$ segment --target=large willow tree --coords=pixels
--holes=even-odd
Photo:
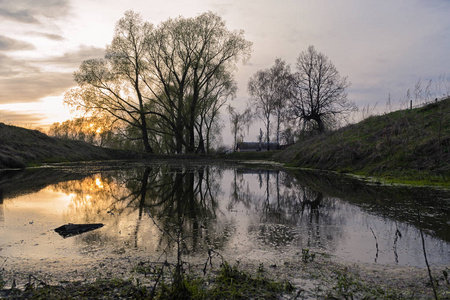
[[[153,31],[148,40],[149,50],[146,55],[149,66],[149,75],[146,79],[147,86],[152,91],[157,113],[159,113],[162,121],[167,123],[167,127],[172,129],[175,141],[177,153],[181,153],[184,148],[188,152],[194,152],[197,146],[201,146],[205,139],[204,132],[210,132],[206,126],[217,116],[218,109],[227,98],[234,96],[236,88],[232,74],[239,59],[247,59],[250,54],[251,43],[245,40],[242,31],[229,31],[220,17],[208,11],[194,18],[183,18],[171,19],[161,24]]]
[[[110,115],[139,130],[146,152],[153,152],[152,143],[166,143],[175,153],[205,151],[204,141],[209,141],[212,125],[217,118],[219,109],[229,98],[235,96],[236,86],[233,77],[233,72],[238,61],[248,59],[252,44],[245,40],[242,31],[231,31],[227,29],[224,21],[218,15],[208,12],[193,18],[180,17],[168,20],[155,27],[144,21],[139,14],[129,11],[117,24],[113,41],[107,48],[105,58],[84,61],[75,75],[75,80],[80,86],[66,94],[66,102],[72,105],[88,111],[100,111]]]

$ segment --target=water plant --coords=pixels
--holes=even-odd
[[[310,251],[309,249],[305,248],[303,248],[302,251],[302,260],[304,263],[313,262],[315,258],[315,253],[311,252]]]

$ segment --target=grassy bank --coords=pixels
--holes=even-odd
[[[398,111],[379,116],[372,116],[359,123],[347,126],[336,131],[320,135],[304,137],[297,143],[281,153],[274,155],[275,159],[286,163],[290,166],[319,169],[370,176],[380,177],[389,182],[398,183],[404,183],[438,185],[450,186],[450,98],[442,101],[436,102],[420,108]]]
[[[0,168],[23,168],[35,164],[69,162],[94,160],[117,159],[128,158],[134,154],[117,150],[101,148],[83,142],[50,137],[36,130],[29,130],[21,127],[11,126],[0,123]]]

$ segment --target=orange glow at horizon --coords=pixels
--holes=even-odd
[[[95,180],[95,184],[96,184],[98,188],[103,189],[104,186],[100,178],[96,178]]]

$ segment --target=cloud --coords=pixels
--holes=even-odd
[[[82,46],[75,51],[65,53],[61,56],[57,56],[40,59],[18,60],[13,59],[5,55],[0,54],[0,63],[3,67],[0,71],[0,104],[23,102],[34,102],[44,97],[58,95],[75,85],[73,78],[72,72],[78,68],[83,60],[94,58],[100,58],[104,56],[104,49],[93,47]],[[59,72],[46,72],[42,70],[46,68],[64,70]]]
[[[42,24],[41,17],[56,19],[68,14],[70,7],[69,0],[41,0],[37,3],[32,0],[16,0],[12,1],[0,1],[0,19],[4,19],[20,23],[37,24]]]
[[[9,78],[23,74],[31,74],[39,72],[39,68],[30,64],[26,61],[14,59],[4,54],[0,53],[0,65],[2,66],[0,69],[0,85],[4,78]],[[0,99],[4,92],[0,90]]]
[[[0,104],[26,102],[33,102],[44,97],[49,96],[59,95],[75,84],[71,73],[59,73],[57,72],[53,73],[47,72],[45,73],[37,72],[33,74],[5,78],[0,80],[0,88],[1,92],[0,97]]]
[[[14,111],[6,110],[0,110],[0,122],[7,124],[29,124],[38,123],[45,119],[45,117],[46,116],[33,114],[33,112],[28,113],[24,112],[25,113],[19,113]]]
[[[13,39],[0,35],[0,51],[6,51],[27,50],[34,50],[35,46],[30,43]]]
[[[16,22],[27,23],[39,23],[38,19],[37,19],[28,11],[23,10],[19,11],[12,11],[0,8],[0,17],[4,19],[11,20]]]
[[[52,40],[57,41],[61,41],[66,39],[62,36],[57,34],[46,33],[42,32],[28,32],[27,34],[31,36],[39,36]]]
[[[47,64],[61,67],[77,69],[80,66],[81,62],[88,59],[103,58],[105,54],[105,49],[96,47],[86,46],[82,45],[77,51],[69,52],[66,53],[61,56],[56,57],[52,57],[40,60],[39,59],[39,63],[43,64]]]

